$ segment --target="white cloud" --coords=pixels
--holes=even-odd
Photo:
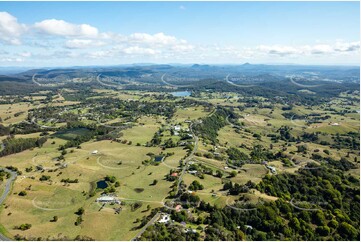
[[[178,52],[187,52],[191,51],[195,49],[195,46],[187,44],[178,44],[180,45],[175,45],[171,47],[171,50]]]
[[[32,55],[32,53],[30,52],[23,52],[18,54],[20,55],[18,56],[25,57],[31,57]]]
[[[67,40],[65,44],[65,47],[71,49],[82,49],[87,48],[98,47],[106,45],[107,44],[103,41],[88,39],[74,39],[70,40]]]
[[[5,60],[9,62],[30,61],[35,59],[46,63],[46,59],[60,59],[65,62],[78,61],[87,62],[89,58],[94,60],[101,59],[112,61],[126,60],[132,58],[141,60],[172,61],[176,60],[194,62],[201,60],[212,62],[235,62],[253,60],[271,60],[280,61],[307,58],[311,60],[315,57],[326,60],[333,58],[342,60],[351,57],[355,60],[359,53],[360,42],[347,42],[343,40],[337,40],[333,43],[329,42],[325,43],[320,40],[315,41],[314,44],[294,45],[281,45],[237,46],[231,46],[207,43],[203,45],[189,43],[185,40],[162,32],[153,34],[145,33],[135,33],[128,35],[111,32],[102,32],[95,27],[88,24],[77,24],[55,19],[47,19],[26,25],[18,22],[17,18],[6,12],[0,12],[0,43],[16,45],[23,44],[24,48],[11,50],[12,47],[0,53],[2,63]]]
[[[17,57],[3,57],[5,58],[0,58],[0,62],[11,62],[9,63],[16,62],[23,62],[24,60],[23,58]]]
[[[160,51],[149,48],[144,48],[137,46],[131,46],[133,47],[129,47],[122,50],[123,53],[131,55],[152,55],[159,54],[160,52]]]
[[[94,59],[109,58],[114,56],[114,52],[112,52],[108,50],[103,50],[99,51],[96,51],[88,53],[87,54],[86,56],[90,58]]]
[[[26,30],[26,26],[23,24],[18,23],[17,19],[13,16],[6,12],[0,12],[0,41],[1,41],[7,44],[18,45],[22,44],[21,43],[20,37]]]
[[[127,38],[130,42],[146,44],[155,45],[170,45],[180,43],[186,43],[186,41],[184,40],[178,40],[176,37],[172,36],[165,35],[164,33],[158,33],[153,35],[145,33],[135,33],[133,34],[132,34]]]
[[[98,29],[94,27],[87,24],[80,24],[80,25],[69,23],[63,20],[52,19],[49,19],[38,22],[34,24],[34,28],[38,30],[43,33],[49,34],[50,35],[54,35],[68,37],[85,37],[92,38],[97,37],[99,33]]]
[[[262,45],[257,47],[256,50],[261,54],[277,55],[282,57],[286,56],[307,55],[326,55],[324,54],[331,55],[342,54],[342,52],[349,52],[358,51],[360,46],[360,42],[352,42],[348,43],[344,42],[338,42],[332,45],[328,44],[319,44],[311,46],[310,45],[296,46],[286,46],[274,45],[270,46]]]
[[[179,8],[181,10],[186,10],[186,7],[182,5],[180,5]]]
[[[316,45],[309,48],[310,49],[310,53],[313,54],[319,55],[320,54],[324,54],[331,53],[335,50],[334,49],[332,46],[324,44],[320,44],[322,45]],[[308,49],[308,47],[306,47],[304,51],[305,52],[307,53]]]
[[[335,51],[342,52],[347,52],[356,51],[360,49],[360,41],[356,42],[352,42],[348,43],[340,42],[341,41],[337,42],[335,47]]]
[[[255,49],[261,52],[261,53],[264,52],[271,55],[276,55],[283,56],[296,54],[300,54],[301,52],[302,51],[294,47],[286,46],[275,45],[271,46],[262,45],[258,47]]]

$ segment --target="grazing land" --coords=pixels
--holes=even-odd
[[[318,87],[306,88],[294,84],[281,69],[278,77],[285,87],[274,88],[265,80],[246,88],[241,86],[252,83],[254,76],[249,74],[244,82],[224,78],[225,70],[239,71],[238,67],[213,68],[214,79],[202,78],[202,71],[195,72],[192,86],[182,87],[182,83],[195,67],[183,68],[169,67],[167,83],[162,82],[163,73],[153,66],[152,74],[144,76],[148,69],[129,69],[136,74],[124,77],[123,69],[106,76],[106,69],[91,70],[81,69],[62,73],[68,77],[64,83],[54,82],[53,78],[62,72],[49,70],[37,71],[37,84],[28,80],[30,75],[24,74],[23,79],[34,87],[28,92],[1,95],[0,112],[0,195],[6,192],[5,186],[10,177],[9,170],[18,174],[0,209],[0,233],[11,239],[24,240],[62,240],[85,239],[104,240],[159,239],[152,231],[161,231],[165,228],[180,236],[172,239],[204,240],[322,240],[326,239],[355,240],[359,237],[360,122],[359,85],[352,82],[338,83],[319,80],[320,85],[333,86],[326,90]],[[190,95],[183,96],[173,95],[174,91],[188,91]],[[122,76],[123,83],[118,82],[117,75]],[[0,83],[1,88],[12,84]],[[328,74],[320,70],[325,79]],[[171,74],[179,76],[172,79]],[[172,218],[165,220],[167,214]]]

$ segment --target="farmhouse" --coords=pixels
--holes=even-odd
[[[272,166],[267,166],[269,165],[265,166],[273,173],[276,173],[276,168]]]
[[[97,154],[98,152],[98,150],[94,150],[93,152],[92,150],[92,154]]]
[[[168,223],[170,221],[170,217],[169,214],[163,214],[162,217],[158,222],[161,223]]]
[[[174,128],[175,131],[180,131],[181,129],[182,128],[178,125],[175,125]]]
[[[178,175],[179,174],[175,172],[171,174],[171,177],[177,177]]]
[[[112,203],[121,204],[120,199],[119,201],[116,197],[108,196],[102,196],[98,198],[97,197],[96,202],[105,203]]]
[[[188,228],[183,231],[186,233],[195,233],[198,231],[196,229]]]
[[[253,229],[253,227],[249,225],[245,225],[245,228],[248,229]]]

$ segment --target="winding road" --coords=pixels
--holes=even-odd
[[[151,225],[158,219],[161,214],[159,211],[158,213],[156,213],[154,217],[143,227],[131,241],[134,241],[142,235],[147,228]]]
[[[4,191],[0,198],[0,205],[2,205],[5,200],[10,192],[11,190],[12,183],[14,182],[17,176],[17,173],[10,170],[6,168],[0,168],[0,170],[3,170],[10,173],[11,175],[11,177],[7,180]],[[9,241],[11,240],[4,235],[0,233],[0,241]]]
[[[230,74],[228,74],[225,79],[227,83],[233,86],[244,88],[250,87],[254,87],[256,85],[239,85],[234,83],[230,81],[229,82],[229,78]]]
[[[96,81],[100,84],[104,86],[115,88],[119,89],[123,89],[122,88],[116,85],[107,84],[101,81],[100,78],[101,74],[100,74],[96,77]]]
[[[198,138],[195,134],[192,128],[193,123],[188,127],[190,127],[191,134],[192,133],[195,140],[194,146],[190,154],[185,160],[185,162],[181,175],[179,176],[177,188],[177,192],[179,191],[180,183],[181,185],[182,178],[185,173],[187,169],[188,163],[193,157],[193,156],[196,151],[198,147]]]
[[[293,80],[294,76],[291,76],[289,77],[291,82],[295,85],[296,85],[300,87],[307,88],[311,88],[316,87],[323,86],[323,84],[315,85],[306,85],[298,83],[297,82]]]
[[[161,77],[161,81],[165,84],[172,87],[192,87],[192,85],[175,85],[168,82],[164,80],[164,76],[167,74],[163,74]]]

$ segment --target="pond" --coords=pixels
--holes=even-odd
[[[154,157],[155,162],[161,162],[163,160],[163,156],[155,156],[155,159]]]
[[[186,97],[191,95],[191,92],[187,91],[180,91],[176,92],[171,92],[172,95],[176,97]]]
[[[108,185],[106,181],[105,180],[101,180],[97,182],[97,188],[104,189],[108,187]]]

